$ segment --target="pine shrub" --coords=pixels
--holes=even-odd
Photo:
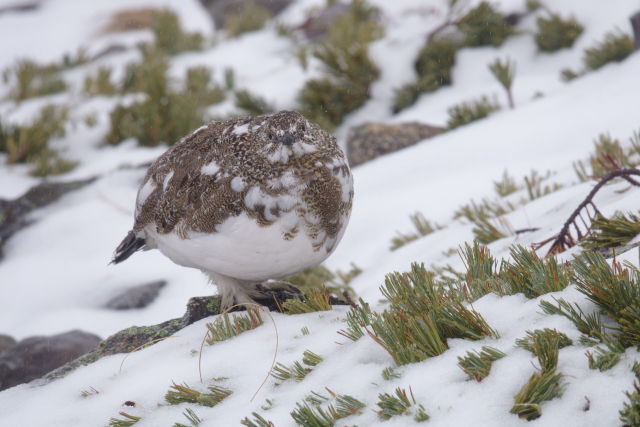
[[[52,105],[47,105],[41,109],[38,116],[28,125],[13,126],[0,124],[0,151],[7,152],[7,160],[8,164],[27,163],[32,165],[30,173],[35,176],[43,176],[61,174],[69,171],[75,167],[76,163],[64,159],[53,149],[48,146],[51,139],[63,137],[66,133],[65,128],[68,116],[68,108]]]
[[[342,15],[330,26],[326,40],[312,52],[323,64],[327,76],[307,81],[298,96],[301,112],[324,128],[331,131],[341,124],[346,115],[363,105],[369,97],[369,86],[379,77],[379,69],[370,58],[368,52],[368,43],[382,36],[383,28],[377,21],[377,9],[369,6],[362,0],[352,0],[347,12]]]
[[[602,41],[599,42],[584,51],[583,60],[586,70],[593,71],[598,69],[611,62],[620,62],[627,58],[634,50],[634,38],[618,30],[616,31],[607,33]]]
[[[153,16],[151,28],[155,39],[155,47],[166,54],[173,55],[186,51],[198,50],[202,49],[204,42],[204,37],[199,33],[188,33],[184,31],[177,15],[171,11],[166,9],[157,12]]]
[[[234,10],[225,15],[223,21],[223,29],[232,37],[236,37],[242,34],[262,29],[272,16],[268,9],[252,1],[244,1]]]
[[[464,33],[464,44],[471,47],[480,46],[499,46],[503,43],[505,39],[514,34],[514,29],[506,22],[505,17],[488,2],[484,1],[471,10],[457,22],[458,28]]]
[[[395,90],[393,106],[393,112],[396,113],[414,104],[421,94],[435,91],[441,87],[451,84],[452,80],[451,74],[453,66],[455,65],[455,57],[458,47],[456,43],[451,40],[442,38],[444,39],[434,39],[426,43],[420,50],[414,63],[414,67],[418,77],[416,81],[401,87]]]
[[[548,16],[544,16],[538,17],[536,21],[537,25],[537,30],[535,36],[535,42],[541,52],[554,52],[564,48],[570,48],[578,37],[582,34],[584,27],[573,17],[563,19],[557,14],[549,12]]]
[[[13,100],[17,102],[30,98],[48,95],[62,92],[67,89],[67,84],[59,75],[60,68],[54,65],[44,66],[40,66],[31,60],[25,59],[19,61],[6,72],[6,79],[12,86],[9,93],[9,97]]]
[[[447,122],[447,126],[449,129],[453,129],[487,117],[492,113],[500,109],[501,108],[499,104],[495,99],[492,101],[485,96],[483,96],[476,100],[461,103],[453,106],[448,109],[449,118]]]

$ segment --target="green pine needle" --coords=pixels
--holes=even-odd
[[[246,331],[256,328],[264,323],[261,315],[259,309],[248,307],[246,313],[247,314],[233,313],[234,314],[224,313],[213,321],[206,324],[208,331],[206,342],[210,345],[232,338]]]
[[[399,387],[395,389],[395,394],[382,393],[378,395],[379,399],[377,404],[380,409],[376,412],[381,420],[387,420],[395,416],[406,415],[412,414],[412,406],[416,405],[416,402],[410,387],[409,390],[409,394],[403,389]],[[418,422],[429,420],[429,418],[422,405],[417,405],[417,410],[414,419]]]
[[[515,402],[510,412],[529,421],[538,418],[542,415],[542,402],[547,401],[562,395],[564,387],[560,382],[562,375],[553,371],[545,371],[547,372],[534,373],[527,382],[515,396]]]
[[[136,423],[141,420],[141,417],[135,416],[122,411],[118,413],[125,419],[110,418],[108,425],[110,427],[131,427]]]
[[[480,352],[474,351],[468,351],[464,357],[458,357],[458,364],[463,371],[469,376],[469,378],[477,381],[481,381],[489,375],[493,362],[506,356],[506,354],[499,350],[492,347],[483,346]]]
[[[323,286],[321,288],[309,290],[305,295],[303,300],[293,299],[286,300],[282,305],[287,314],[300,314],[321,311],[328,311],[333,309],[330,303],[330,290]]]
[[[201,392],[191,388],[186,384],[179,385],[174,382],[165,395],[165,400],[168,404],[173,405],[184,403],[192,403],[204,406],[211,407],[215,406],[234,392],[226,388],[218,386],[207,386],[208,392]]]

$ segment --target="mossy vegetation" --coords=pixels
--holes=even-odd
[[[369,86],[379,77],[379,70],[369,56],[368,44],[383,35],[383,29],[377,20],[377,9],[368,5],[364,0],[352,0],[348,10],[332,23],[325,40],[313,51],[313,55],[323,63],[326,76],[307,81],[298,96],[301,112],[327,130],[333,130],[341,123],[346,115],[363,105],[369,97]]]

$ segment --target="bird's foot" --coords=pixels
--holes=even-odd
[[[300,299],[303,297],[303,293],[297,288],[288,282],[275,280],[270,280],[259,283],[253,284],[250,294],[253,299],[260,304],[265,306],[272,310],[282,311],[281,303],[290,299]]]

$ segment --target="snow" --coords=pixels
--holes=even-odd
[[[590,155],[596,135],[608,132],[625,144],[639,126],[637,108],[639,54],[565,84],[558,76],[563,68],[579,69],[582,50],[616,27],[630,33],[628,17],[637,10],[637,1],[602,2],[567,0],[549,5],[564,16],[574,15],[586,28],[574,47],[554,54],[537,53],[532,37],[536,17],[527,16],[519,26],[523,31],[497,48],[465,49],[459,53],[453,73],[454,84],[420,98],[415,105],[394,116],[390,112],[393,89],[414,79],[412,62],[427,33],[442,21],[444,0],[374,0],[382,10],[386,36],[371,45],[371,55],[382,71],[372,88],[372,98],[335,132],[342,145],[349,127],[367,121],[398,123],[414,121],[443,126],[450,106],[482,95],[495,96],[506,106],[505,95],[485,65],[507,55],[517,63],[514,91],[516,109],[504,109],[489,117],[354,168],[355,200],[348,230],[325,266],[347,270],[352,262],[364,270],[350,285],[377,310],[384,309],[379,288],[388,272],[407,270],[412,262],[462,269],[462,261],[449,250],[473,239],[472,225],[452,218],[455,210],[472,199],[494,198],[493,184],[506,170],[519,181],[532,170],[554,173],[546,182],[563,184],[560,190],[522,205],[504,217],[513,230],[536,227],[537,231],[505,237],[489,245],[494,257],[507,257],[511,244],[529,245],[552,236],[595,184],[578,182],[571,164]],[[515,394],[536,368],[533,355],[515,346],[515,340],[535,328],[555,328],[577,341],[580,332],[564,317],[543,314],[538,303],[559,298],[578,303],[588,314],[597,308],[573,287],[529,300],[522,295],[499,297],[490,293],[472,304],[501,337],[479,341],[449,340],[450,349],[438,357],[396,368],[402,377],[386,382],[380,372],[394,363],[384,349],[367,337],[352,343],[336,333],[344,327],[345,308],[302,315],[264,314],[265,325],[227,341],[203,348],[201,364],[205,384],[200,384],[198,353],[210,318],[195,323],[166,340],[129,355],[112,355],[47,385],[22,385],[0,392],[0,425],[56,426],[103,426],[120,411],[142,416],[136,427],[186,423],[182,410],[192,407],[204,421],[201,426],[236,425],[254,410],[281,427],[295,424],[289,414],[310,391],[324,392],[324,388],[354,396],[368,405],[363,414],[345,419],[344,424],[399,426],[415,424],[411,417],[396,417],[382,423],[375,413],[378,393],[409,387],[430,416],[428,426],[522,426],[530,424],[509,413]],[[200,271],[175,265],[158,251],[140,252],[119,266],[108,265],[115,247],[131,228],[137,193],[146,172],[143,165],[158,157],[167,147],[141,148],[131,139],[113,147],[104,143],[112,107],[136,98],[86,97],[79,92],[85,75],[104,65],[114,66],[114,78],[138,55],[131,49],[63,73],[72,91],[20,103],[0,101],[0,117],[12,123],[28,123],[47,102],[69,106],[71,121],[66,136],[52,143],[79,166],[68,174],[48,179],[63,181],[99,176],[95,182],[30,215],[34,223],[12,237],[4,247],[5,258],[0,261],[0,332],[19,338],[82,329],[105,337],[132,325],[152,325],[182,315],[188,298],[216,291]],[[187,52],[172,58],[171,75],[178,80],[189,66],[213,66],[216,81],[222,82],[225,69],[234,69],[237,87],[252,90],[279,108],[291,108],[304,81],[319,75],[319,63],[311,57],[308,70],[303,70],[293,54],[296,42],[277,35],[274,22],[260,31],[228,40],[218,33],[197,0],[92,1],[45,1],[37,11],[0,15],[0,38],[13,42],[0,44],[0,69],[12,65],[18,58],[31,57],[45,64],[86,45],[93,54],[115,42],[129,46],[151,37],[148,31],[106,36],[99,32],[113,11],[152,5],[171,7],[189,31],[200,31],[217,41],[202,52]],[[563,397],[543,403],[543,416],[534,422],[537,426],[597,426],[618,424],[618,412],[634,380],[630,368],[640,358],[637,350],[628,348],[620,363],[606,373],[589,369],[584,347],[576,344],[560,350],[558,370],[567,386]],[[201,388],[218,376],[234,393],[216,407],[163,405],[163,396],[173,381]],[[144,309],[116,312],[103,307],[107,301],[127,288],[156,280],[168,281],[156,301]],[[506,353],[483,382],[468,381],[457,365],[457,356],[490,344]],[[301,358],[306,348],[325,358],[301,383],[290,380],[278,386],[272,377],[260,388],[274,357],[286,366]],[[622,182],[603,187],[594,200],[604,215],[638,210],[640,190]],[[24,165],[8,165],[0,154],[0,198],[16,198],[38,182]],[[390,252],[391,237],[411,229],[409,214],[419,211],[445,228]],[[283,24],[298,26],[313,7],[322,7],[324,0],[297,0],[276,19]],[[503,11],[524,10],[524,0],[499,1]],[[638,249],[623,253],[618,260],[640,264]],[[523,189],[506,199],[515,203],[528,197]],[[79,393],[92,387],[100,392],[83,399]],[[226,103],[212,108],[214,114],[234,108]],[[98,122],[91,128],[82,120],[92,114]],[[233,179],[232,186],[237,192],[247,184]],[[568,260],[579,251],[574,248],[559,258]],[[213,174],[218,166],[210,163],[203,172]],[[262,410],[266,398],[274,403],[270,410]],[[126,401],[136,402],[135,408],[121,406]],[[9,89],[0,82],[0,95]]]

